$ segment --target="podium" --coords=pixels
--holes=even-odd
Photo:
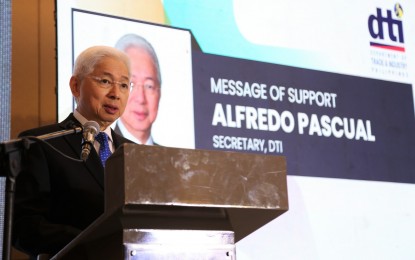
[[[51,259],[236,259],[235,243],[288,210],[288,205],[285,157],[231,152],[184,149],[132,144],[124,144],[107,160],[105,174],[105,212],[85,230],[56,255]]]

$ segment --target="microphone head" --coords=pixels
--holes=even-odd
[[[99,133],[100,129],[100,127],[98,123],[94,121],[87,121],[83,126],[83,133],[84,135],[90,133],[88,134],[93,134],[94,137]]]
[[[83,138],[84,140],[82,145],[81,158],[84,161],[86,161],[89,155],[90,151],[93,146],[94,140],[96,136],[99,132],[100,131],[100,127],[98,123],[94,121],[87,121],[83,126]]]

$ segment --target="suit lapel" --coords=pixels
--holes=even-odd
[[[104,168],[101,163],[100,159],[95,149],[92,149],[88,159],[84,162],[86,165],[89,171],[97,181],[102,188],[104,188]]]
[[[118,148],[123,144],[128,142],[132,142],[131,141],[125,138],[120,135],[116,134],[116,132],[115,131],[111,129],[112,138],[114,143],[115,149],[116,150]]]

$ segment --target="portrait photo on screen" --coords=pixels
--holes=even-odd
[[[70,79],[72,63],[79,53],[90,46],[103,45],[115,47],[123,51],[130,57],[133,87],[131,91],[125,112],[112,126],[115,131],[137,143],[183,148],[194,148],[195,144],[194,137],[192,70],[191,33],[185,30],[164,26],[92,12],[72,8],[72,29],[68,33],[72,43],[71,52],[64,55],[60,51],[58,70],[66,70],[66,78]],[[65,109],[59,103],[59,111],[74,109],[76,105],[68,94]],[[57,88],[68,88],[64,83]],[[63,77],[64,73],[58,73],[59,77]],[[58,82],[65,82],[64,78]]]

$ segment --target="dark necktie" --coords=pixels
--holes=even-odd
[[[101,161],[102,164],[105,168],[105,163],[108,158],[111,154],[108,141],[108,135],[104,132],[100,132],[96,137],[95,139],[100,143],[99,154]]]

